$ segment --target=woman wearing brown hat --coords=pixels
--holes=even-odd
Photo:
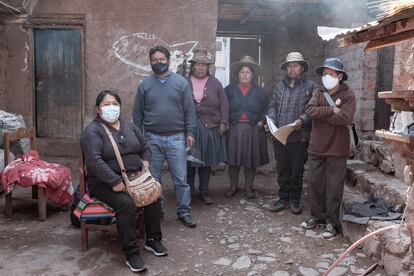
[[[232,71],[238,75],[238,82],[228,85],[225,89],[228,98],[230,110],[229,115],[230,127],[228,137],[228,158],[230,185],[230,190],[226,192],[226,196],[229,197],[236,195],[239,176],[240,167],[244,167],[246,195],[249,199],[254,198],[253,185],[256,168],[267,163],[268,163],[267,139],[263,127],[268,104],[268,94],[260,87],[255,84],[260,71],[260,66],[249,56],[244,56],[241,60],[232,64],[231,67]]]
[[[213,59],[209,56],[206,50],[199,49],[194,51],[193,57],[190,61],[191,65],[189,78],[187,79],[193,95],[197,118],[197,124],[195,132],[195,141],[196,139],[195,151],[200,154],[200,158],[203,164],[192,162],[188,162],[187,171],[187,180],[193,191],[196,171],[198,167],[200,197],[201,201],[208,205],[214,203],[213,199],[208,195],[209,182],[211,174],[211,166],[219,165],[219,163],[227,160],[226,149],[226,140],[224,135],[228,128],[228,121],[229,109],[227,97],[220,82],[213,76],[209,75],[209,66],[214,63]]]

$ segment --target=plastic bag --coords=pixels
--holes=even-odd
[[[26,125],[22,116],[6,112],[2,110],[0,110],[0,147],[3,147],[4,142],[3,139],[4,133],[17,131],[16,130],[19,128],[26,128]],[[26,138],[27,139],[20,139],[19,144],[21,152],[18,153],[24,153],[30,150],[30,140]]]

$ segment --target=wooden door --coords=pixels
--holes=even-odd
[[[81,31],[74,29],[34,29],[34,57],[36,128],[38,137],[53,138],[76,138],[80,136],[81,128],[82,109],[81,107],[82,73],[81,36]]]
[[[387,91],[391,91],[393,87],[393,80],[394,60],[395,46],[391,46],[385,48],[379,49],[377,53],[378,57],[377,75],[376,86],[375,105],[374,122],[374,126],[375,130],[382,129],[389,129],[390,123],[390,117],[392,113],[390,105],[386,103],[384,99],[378,99],[378,92]]]

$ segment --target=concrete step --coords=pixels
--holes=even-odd
[[[348,160],[347,183],[345,187],[343,200],[344,204],[354,202],[363,202],[372,197],[381,197],[388,201],[395,212],[403,212],[406,204],[406,194],[409,186],[397,178],[382,172],[375,167],[360,160]],[[414,269],[414,258],[412,249],[410,249],[411,241],[411,233],[407,230],[393,230],[371,238],[362,244],[363,251],[386,270],[388,275],[409,275]],[[397,222],[369,220],[368,224],[359,224],[347,221],[342,221],[342,227],[343,235],[353,243],[368,234],[379,229],[392,225],[397,225]]]
[[[366,198],[370,198],[374,197],[379,198],[383,198],[390,204],[392,209],[397,212],[401,212],[404,210],[405,206],[407,192],[409,187],[405,182],[391,175],[386,174],[382,172],[375,167],[360,160],[348,160],[347,181],[347,185],[354,187]]]

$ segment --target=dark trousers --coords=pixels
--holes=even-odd
[[[340,228],[340,211],[342,200],[347,167],[346,165],[347,157],[325,157],[309,154],[308,162],[310,174],[309,198],[312,217],[320,222],[325,222],[331,224],[338,229]]]
[[[280,200],[286,202],[292,201],[295,205],[300,203],[302,190],[304,163],[307,156],[307,143],[299,142],[287,143],[285,146],[278,141],[274,141],[273,143],[278,175],[279,195]]]
[[[98,200],[102,201],[115,210],[116,216],[116,223],[122,248],[126,256],[131,256],[139,253],[139,247],[136,230],[136,216],[135,205],[130,196],[125,192],[114,192],[111,187],[103,184],[95,187],[91,187],[90,192],[92,197],[96,197]],[[162,236],[160,223],[161,211],[161,207],[160,198],[156,202],[144,207],[144,214],[146,238],[148,240],[152,239],[161,240]]]
[[[191,190],[194,190],[194,184],[195,180],[196,170],[198,170],[199,178],[199,189],[201,193],[208,193],[209,188],[209,184],[211,173],[211,167],[191,167],[187,166],[187,181],[191,188]]]

